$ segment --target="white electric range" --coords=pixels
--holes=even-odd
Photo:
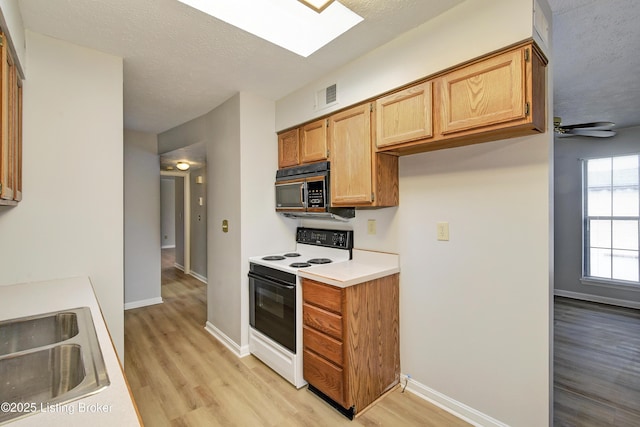
[[[249,258],[250,266],[249,279],[250,293],[250,325],[249,340],[250,352],[298,388],[306,384],[303,378],[302,361],[302,295],[301,280],[297,274],[300,269],[311,269],[315,266],[349,261],[353,246],[353,232],[349,230],[332,230],[314,229],[299,227],[296,233],[296,247],[291,251],[287,251]]]

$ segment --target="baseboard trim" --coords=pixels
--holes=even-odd
[[[406,385],[406,390],[446,411],[459,418],[477,427],[507,427],[509,426],[487,415],[449,397],[418,382],[410,378],[403,374],[401,377],[401,382]]]
[[[230,338],[211,323],[212,322],[207,321],[205,326],[205,330],[215,338],[219,341],[233,353],[238,357],[241,358],[248,356],[250,353],[248,345],[244,346],[240,346],[237,344]]]
[[[163,299],[160,297],[155,297],[157,298],[153,298],[144,300],[135,301],[127,303],[124,304],[124,310],[127,310],[149,306],[163,303]]]
[[[184,272],[184,268],[185,269],[183,265],[176,263],[174,263],[174,267]]]
[[[169,249],[177,247],[175,245],[175,244],[173,245],[167,245],[161,246],[161,249]]]
[[[205,284],[207,284],[207,277],[201,275],[195,272],[192,271],[188,274],[195,278],[204,283]]]
[[[636,302],[601,296],[570,291],[555,289],[554,291],[554,295],[564,297],[586,301],[606,304],[635,309],[640,309],[640,302]]]

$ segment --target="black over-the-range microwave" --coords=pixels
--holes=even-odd
[[[346,220],[355,216],[355,208],[344,207],[334,208],[330,207],[330,162],[320,162],[310,164],[281,169],[277,171],[275,185],[276,211],[290,217],[305,217],[328,218],[342,220]]]

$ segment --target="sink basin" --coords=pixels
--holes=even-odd
[[[29,317],[8,321],[0,322],[0,355],[8,354],[61,342],[70,339],[78,334],[77,314],[73,312],[63,312],[61,313]]]
[[[0,411],[0,425],[4,423],[54,405],[62,405],[98,392],[110,384],[90,310],[87,306],[73,309],[10,320],[0,322],[0,402],[9,404],[9,411]]]
[[[69,392],[82,383],[86,375],[82,359],[81,346],[74,344],[63,344],[45,349],[0,359],[0,395],[4,402],[45,402]]]

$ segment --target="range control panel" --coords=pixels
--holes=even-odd
[[[297,227],[296,242],[327,247],[345,249],[353,249],[353,230],[336,230],[314,229],[301,227]]]

